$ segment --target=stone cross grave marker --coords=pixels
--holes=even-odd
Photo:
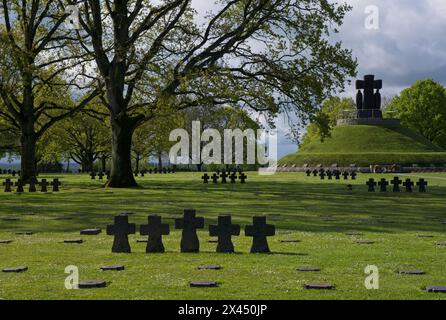
[[[267,240],[267,236],[275,236],[275,226],[266,224],[266,216],[254,216],[253,219],[253,224],[245,226],[245,236],[253,237],[253,241],[250,253],[269,253],[270,251]]]
[[[18,179],[16,183],[15,184],[16,188],[17,186],[16,192],[18,193],[22,193],[24,192],[23,183],[22,179]]]
[[[339,170],[335,170],[334,175],[336,180],[340,180],[340,178],[341,172]]]
[[[352,171],[354,172],[351,172],[350,177],[351,175],[351,180],[356,180],[357,175],[356,171]]]
[[[219,175],[216,173],[214,173],[211,177],[213,183],[216,184],[218,183]]]
[[[128,234],[134,234],[136,228],[135,224],[128,224],[128,214],[120,214],[114,218],[115,225],[111,224],[107,225],[107,235],[114,235],[114,241],[112,249],[112,252],[117,253],[131,253],[131,248],[128,239]]]
[[[421,178],[420,178],[416,185],[419,187],[419,192],[424,193],[426,192],[426,187],[428,184],[428,182]]]
[[[344,178],[344,180],[348,180],[349,174],[350,176],[349,172],[346,171],[342,173],[342,174]]]
[[[392,186],[393,184],[393,192],[400,192],[400,185],[402,184],[402,180],[399,179],[399,177],[394,177],[392,181],[391,182]]]
[[[61,184],[61,183],[58,178],[54,178],[52,182],[51,181],[52,191],[55,192],[59,192],[59,188]]]
[[[36,184],[38,184],[38,180],[34,177],[31,177],[29,183],[29,192],[33,193],[37,191],[36,188]]]
[[[306,173],[307,177],[310,177],[311,173],[311,170],[307,169],[305,173]]]
[[[231,184],[235,184],[237,179],[237,176],[235,172],[232,172],[229,177],[230,178],[230,182]]]
[[[227,179],[228,175],[224,170],[220,175],[221,179],[221,183],[224,184],[228,183],[227,182]]]
[[[12,180],[8,178],[8,179],[5,180],[5,182],[3,182],[3,186],[5,186],[4,192],[12,192],[11,186],[12,188],[13,184],[11,181]]]
[[[91,180],[95,180],[96,174],[94,171],[90,173]]]
[[[333,176],[333,174],[331,170],[327,170],[326,174],[328,179],[328,180],[332,180]]]
[[[243,184],[246,183],[247,177],[245,174],[246,173],[241,172],[239,175],[240,182]]]
[[[375,192],[375,186],[378,184],[373,180],[375,179],[371,178],[366,182],[366,184],[368,187],[368,192]]]
[[[196,210],[192,209],[185,209],[183,218],[179,218],[175,219],[175,229],[182,229],[181,248],[181,252],[199,252],[199,241],[196,230],[204,228],[204,218],[200,217],[196,217]]]
[[[378,183],[378,184],[380,187],[380,192],[387,192],[387,186],[389,186],[389,182],[384,178],[382,178]]]
[[[324,180],[326,175],[327,174],[323,171],[321,171],[319,175],[321,180]]]
[[[205,174],[200,178],[202,179],[204,184],[208,184],[210,177],[207,173],[203,173]]]
[[[218,237],[218,243],[217,247],[216,252],[221,253],[234,253],[234,247],[231,238],[233,236],[240,236],[240,225],[232,224],[230,215],[220,215],[218,218],[218,225],[209,225],[209,233],[211,237]]]
[[[312,171],[313,177],[317,177],[317,176],[319,172],[317,169],[315,169]]]
[[[166,252],[162,241],[162,235],[169,235],[170,231],[168,223],[162,224],[161,216],[155,215],[149,215],[148,218],[148,225],[140,225],[140,235],[148,235],[148,240],[146,250],[147,253],[161,253]]]
[[[413,183],[411,180],[412,179],[406,179],[406,180],[403,184],[403,185],[406,189],[406,192],[410,192],[409,193],[413,192],[414,181]]]
[[[98,176],[99,180],[103,180],[104,174],[101,170],[98,174]]]
[[[42,179],[40,183],[39,184],[41,188],[41,192],[46,192],[48,191],[47,188],[49,184],[47,180],[46,179]]]

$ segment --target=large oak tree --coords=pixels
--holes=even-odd
[[[95,59],[99,77],[106,93],[103,103],[109,108],[112,131],[112,169],[109,187],[130,187],[136,185],[131,168],[131,139],[135,128],[156,116],[157,109],[169,104],[179,110],[193,106],[209,104],[214,105],[223,104],[249,108],[264,113],[292,112],[305,119],[315,113],[320,102],[336,89],[343,86],[347,77],[355,75],[356,63],[352,58],[350,50],[344,50],[339,43],[331,43],[328,37],[333,28],[341,24],[344,16],[350,8],[346,5],[333,4],[326,0],[220,0],[215,3],[215,10],[204,18],[204,24],[195,19],[191,0],[161,0],[157,1],[141,0],[80,0],[79,5],[81,29],[78,33],[83,49]]]
[[[70,50],[70,43],[76,39],[76,34],[71,30],[63,27],[65,21],[69,15],[65,6],[73,1],[43,0],[2,0],[0,10],[0,77],[0,96],[3,102],[3,106],[0,110],[0,116],[9,123],[10,127],[17,131],[20,137],[21,175],[24,180],[36,175],[36,143],[49,128],[57,122],[73,114],[82,108],[99,92],[98,88],[94,89],[80,101],[72,103],[69,89],[74,87],[79,91],[83,91],[89,84],[77,82],[75,75],[68,73],[75,67],[79,68],[79,63],[85,62],[85,54]]]

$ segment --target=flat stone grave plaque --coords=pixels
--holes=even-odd
[[[14,234],[18,235],[33,235],[33,232],[31,231],[19,231]]]
[[[441,246],[446,247],[446,242],[440,242],[436,243],[437,246]]]
[[[399,274],[412,275],[422,275],[427,274],[423,271],[419,270],[399,270],[398,272]]]
[[[220,270],[223,268],[219,265],[203,265],[198,267],[198,270]]]
[[[330,284],[326,283],[308,283],[304,285],[305,289],[309,289],[324,290],[329,290],[334,289],[334,286]]]
[[[361,244],[373,244],[376,242],[369,240],[359,240],[357,241],[356,242],[356,243]]]
[[[363,234],[364,233],[357,232],[351,231],[353,232],[349,232],[345,233],[345,235],[350,236],[362,236]]]
[[[17,267],[15,268],[6,268],[2,270],[2,272],[9,273],[19,273],[24,272],[28,270],[28,267]]]
[[[428,286],[430,287],[426,287],[426,291],[432,293],[446,293],[446,286]]]
[[[80,281],[78,285],[78,288],[81,289],[89,289],[98,288],[102,288],[106,287],[106,282],[102,280],[87,280],[85,281]]]
[[[69,244],[82,244],[83,242],[83,240],[81,239],[66,239],[65,238],[64,243]]]
[[[83,235],[97,235],[101,233],[102,232],[101,228],[94,228],[92,229],[85,229],[80,231],[80,234]]]
[[[0,240],[0,244],[10,244],[12,241],[13,240]]]
[[[192,281],[194,282],[190,282],[190,287],[201,288],[207,288],[214,287],[218,287],[218,283],[214,281]]]
[[[103,271],[120,271],[125,270],[125,266],[123,265],[112,265],[110,266],[103,266],[99,268]]]
[[[279,242],[284,243],[297,243],[301,242],[300,240],[292,239],[283,239],[279,240]]]
[[[304,267],[296,269],[300,272],[318,272],[322,270],[320,268],[310,267]]]
[[[2,217],[1,220],[4,221],[18,221],[21,219],[17,217]]]
[[[430,234],[417,234],[416,237],[421,238],[433,238],[434,236]]]

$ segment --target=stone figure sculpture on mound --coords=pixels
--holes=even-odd
[[[356,88],[358,91],[356,98],[356,103],[358,111],[358,118],[382,118],[381,103],[381,95],[379,91],[382,87],[382,80],[375,80],[373,75],[366,75],[363,80],[356,80]],[[364,93],[360,92],[363,88]]]

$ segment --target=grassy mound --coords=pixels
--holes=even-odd
[[[332,132],[332,136],[322,141],[318,140],[314,141],[302,148],[294,154],[288,155],[280,160],[279,164],[298,165],[302,165],[306,163],[312,165],[318,164],[329,165],[336,163],[340,165],[348,165],[354,163],[362,166],[366,166],[372,164],[391,164],[410,165],[414,164],[425,165],[435,164],[443,166],[446,162],[446,151],[432,143],[413,130],[404,127],[400,125],[392,126],[379,126],[354,125],[350,126],[339,126],[334,128]]]

